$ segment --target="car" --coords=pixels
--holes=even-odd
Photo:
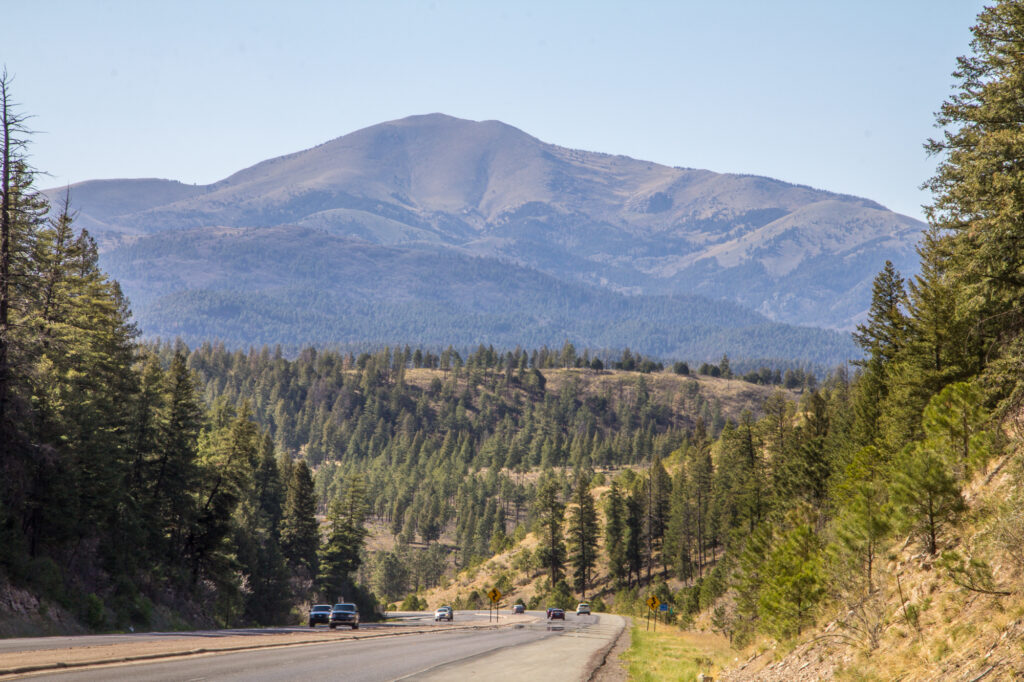
[[[309,613],[309,617],[308,621],[309,627],[314,627],[318,624],[323,624],[328,625],[330,620],[330,615],[332,608],[330,604],[318,604],[312,606]]]
[[[512,614],[525,614],[525,605],[521,604],[514,604],[512,610]]]
[[[559,608],[551,608],[548,612],[548,619],[552,620],[557,619],[565,620],[565,613],[563,609]]]
[[[454,613],[453,609],[448,606],[441,606],[434,612],[434,620],[437,621],[446,620],[450,622],[453,621]]]
[[[581,602],[577,605],[576,610],[576,614],[577,616],[585,614],[590,616],[591,612],[590,604]]]
[[[334,629],[340,625],[348,625],[354,630],[359,628],[359,614],[357,606],[351,603],[338,603],[331,609],[329,621],[329,625],[330,629]]]

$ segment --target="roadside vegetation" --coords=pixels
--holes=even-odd
[[[631,634],[631,646],[622,658],[627,666],[630,680],[649,682],[665,680],[692,682],[702,673],[708,676],[726,666],[732,659],[733,652],[726,639],[719,635],[686,631],[670,626],[660,627],[656,630],[649,630],[640,619],[635,619]]]

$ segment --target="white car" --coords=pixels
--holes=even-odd
[[[454,612],[452,608],[447,606],[443,606],[438,608],[435,612],[434,617],[435,622],[437,621],[446,620],[450,622],[453,621]]]
[[[590,616],[591,612],[590,605],[587,603],[579,603],[576,608],[576,614],[577,616],[585,614]]]

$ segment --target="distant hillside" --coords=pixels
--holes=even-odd
[[[473,288],[473,275],[420,267],[414,277],[391,272],[395,249],[425,264],[433,257],[450,265],[475,262],[505,277],[588,287],[594,292],[652,296],[696,295],[738,303],[778,322],[850,330],[861,318],[869,302],[871,280],[887,258],[906,274],[914,270],[914,247],[922,224],[865,199],[811,189],[766,178],[669,167],[625,157],[573,150],[547,144],[498,121],[475,122],[434,114],[380,124],[291,155],[265,161],[208,186],[190,186],[168,180],[95,180],[70,188],[80,224],[96,235],[103,250],[103,266],[124,282],[130,299],[140,303],[157,289],[174,300],[202,293],[224,298],[223,287],[207,288],[210,281],[249,282],[234,288],[241,299],[266,296],[267,284],[251,280],[277,260],[255,262],[235,249],[250,247],[249,230],[266,230],[263,241],[269,250],[295,252],[288,242],[300,227],[321,234],[321,239],[302,239],[309,249],[295,262],[274,269],[275,286],[338,244],[359,244],[359,274],[381,299],[414,301],[416,289],[435,289],[432,279],[453,277]],[[166,266],[149,276],[149,261],[133,261],[133,255],[160,248],[167,265],[182,259],[189,267],[169,278]],[[345,273],[323,271],[316,277],[317,291],[335,289]],[[147,333],[171,321],[149,317],[148,302],[138,308]],[[248,331],[243,321],[224,318],[225,327]],[[407,337],[416,333],[418,322],[397,329]],[[196,239],[204,241],[205,251],[190,250]],[[581,344],[598,344],[594,338],[579,338]],[[504,316],[502,307],[483,312]],[[310,338],[274,339],[302,343]]]
[[[597,349],[631,349],[660,357],[718,361],[725,352],[735,359],[789,359],[831,366],[857,354],[848,336],[833,331],[777,324],[736,304],[692,296],[630,296],[560,280],[527,268],[439,248],[386,247],[334,236],[308,228],[280,227],[263,229],[214,228],[162,233],[106,253],[106,264],[131,294],[134,311],[147,335],[183,339],[194,345],[213,338],[238,346],[301,343],[327,345],[360,343],[434,346],[492,344],[499,348],[561,346],[566,339]]]

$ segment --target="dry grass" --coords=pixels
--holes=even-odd
[[[647,631],[638,618],[631,634],[631,647],[621,657],[628,663],[630,680],[653,681],[657,680],[688,681],[697,679],[698,674],[703,673],[715,676],[722,667],[733,660],[734,652],[726,639],[720,636],[703,632],[683,631],[671,626],[654,631]]]

